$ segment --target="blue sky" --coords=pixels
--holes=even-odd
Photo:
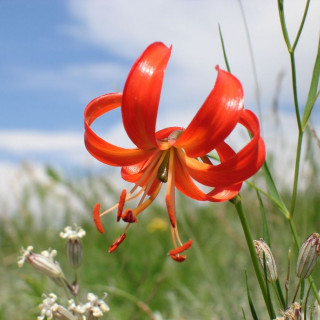
[[[98,165],[87,153],[83,145],[83,109],[91,99],[108,92],[121,91],[131,65],[149,43],[160,40],[174,47],[166,74],[159,114],[158,127],[170,125],[187,125],[212,88],[216,76],[215,65],[224,66],[217,25],[221,25],[232,71],[244,85],[246,106],[257,112],[254,78],[244,23],[238,0],[157,0],[153,1],[145,0],[33,0],[23,1],[0,1],[0,35],[1,39],[0,82],[0,163],[18,163],[23,160],[34,162],[67,163],[72,166],[93,166]],[[288,126],[292,128],[292,103],[289,62],[283,41],[277,14],[276,1],[255,0],[243,0],[242,3],[247,20],[256,64],[261,96],[261,105],[264,119],[270,119],[271,106],[277,77],[280,72],[286,72],[279,100],[285,123],[290,120]],[[320,1],[312,1],[310,11],[297,55],[299,89],[299,100],[303,103],[307,93],[316,49],[320,22]],[[122,129],[119,113],[114,112],[107,117],[97,126],[111,142],[122,145],[129,144]],[[303,9],[303,1],[293,0],[289,2],[286,10],[290,36],[296,32]],[[265,134],[267,140],[272,132],[268,130]]]
[[[65,72],[73,66],[84,64],[89,61],[102,62],[109,58],[108,53],[96,46],[90,46],[65,32],[64,27],[73,22],[73,18],[70,13],[66,1],[16,1],[0,1],[0,30],[2,58],[0,62],[1,73],[0,78],[0,102],[2,106],[0,121],[0,129],[78,130],[82,130],[82,114],[85,101],[100,93],[104,85],[103,81],[87,82],[83,79],[77,79],[78,83],[66,83],[63,78]],[[79,90],[83,90],[82,86],[87,87],[88,93],[84,95],[82,100],[75,92],[77,85]]]

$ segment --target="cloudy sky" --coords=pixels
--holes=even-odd
[[[216,79],[215,64],[225,68],[219,37],[218,23],[221,27],[232,72],[240,79],[244,86],[246,107],[258,112],[254,75],[244,20],[245,15],[251,41],[260,92],[260,103],[265,129],[264,134],[267,140],[272,133],[267,122],[271,119],[271,108],[280,73],[284,75],[279,96],[279,112],[285,132],[294,126],[289,59],[282,37],[277,10],[276,1],[254,0],[242,0],[242,9],[238,0],[86,0],[30,0],[26,1],[10,0],[0,0],[0,35],[1,39],[0,82],[0,164],[17,163],[25,161],[90,167],[100,165],[88,155],[83,145],[83,110],[91,99],[108,92],[121,91],[130,67],[146,46],[155,41],[160,41],[173,46],[172,55],[167,70],[162,93],[158,124],[159,128],[169,125],[187,125],[210,91]],[[305,102],[316,51],[320,25],[320,0],[313,0],[297,52],[299,99],[301,106]],[[125,135],[122,131],[120,113],[114,112],[99,124],[99,128],[111,142],[126,145]],[[304,1],[300,0],[285,1],[287,22],[291,39],[296,34],[303,11]],[[312,118],[315,123],[320,117],[319,110]]]

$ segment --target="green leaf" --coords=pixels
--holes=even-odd
[[[243,307],[242,310],[243,319],[246,320],[246,317]]]
[[[302,130],[304,131],[308,122],[311,113],[314,106],[316,100],[319,95],[317,92],[319,82],[320,74],[320,34],[319,36],[318,49],[313,71],[310,87],[307,99],[306,106],[305,106],[302,118]]]
[[[259,203],[262,219],[263,237],[264,240],[268,245],[271,249],[270,237],[267,220],[266,218],[266,214],[264,206],[262,199],[258,190],[256,190],[256,192]]]
[[[272,199],[273,199],[274,202],[285,216],[288,219],[290,215],[288,210],[281,197],[277,189],[269,169],[266,160],[264,164],[263,163],[262,171],[264,175],[266,183]]]
[[[50,178],[56,182],[61,182],[62,180],[62,179],[58,173],[54,168],[50,166],[46,166],[46,172]]]
[[[247,295],[250,309],[251,313],[252,316],[254,320],[258,320],[258,317],[253,303],[251,297],[248,284],[248,279],[247,274],[245,271],[246,281]]]

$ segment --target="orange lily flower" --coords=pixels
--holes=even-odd
[[[118,203],[107,211],[100,213],[100,204],[96,205],[93,211],[93,217],[99,232],[104,233],[100,217],[117,208],[117,221],[121,219],[129,224],[124,231],[110,247],[109,252],[114,251],[126,237],[126,231],[133,222],[137,222],[137,216],[150,205],[157,196],[163,184],[167,184],[165,200],[170,221],[174,249],[168,252],[175,261],[182,261],[187,257],[180,254],[191,246],[192,240],[182,243],[179,236],[176,219],[175,198],[175,188],[188,197],[201,201],[221,202],[231,199],[237,195],[244,181],[256,173],[263,164],[265,157],[265,146],[260,134],[259,122],[255,114],[244,108],[244,99],[242,85],[233,75],[216,67],[218,75],[213,89],[187,128],[171,127],[156,131],[156,119],[164,74],[172,50],[159,41],[150,45],[135,62],[128,76],[122,93],[109,93],[96,98],[87,105],[84,115],[85,133],[85,144],[88,151],[98,160],[108,165],[121,167],[121,175],[123,179],[134,184],[130,193],[123,189]],[[136,147],[131,149],[120,148],[102,139],[89,126],[100,116],[121,106],[123,124],[127,134]],[[240,151],[235,152],[225,141],[238,123],[244,126],[251,134],[252,138]],[[142,196],[136,208],[124,208],[127,203],[138,196]],[[207,154],[215,149],[220,162],[214,165]],[[213,189],[209,192],[203,192],[193,181]]]

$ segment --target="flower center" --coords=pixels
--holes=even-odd
[[[165,183],[167,182],[168,178],[169,161],[170,155],[170,151],[166,151],[166,154],[160,165],[158,169],[157,178],[161,181]]]

